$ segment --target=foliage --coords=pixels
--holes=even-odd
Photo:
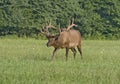
[[[39,30],[45,23],[49,21],[50,18],[52,18],[52,24],[57,25],[60,23],[61,25],[61,27],[66,27],[68,23],[68,20],[72,18],[73,16],[75,19],[75,23],[79,25],[79,27],[77,28],[81,33],[84,39],[120,39],[120,9],[119,4],[120,6],[120,1],[118,0],[1,0],[0,3],[0,19],[1,17],[0,24],[0,36],[4,36],[10,34],[15,34],[19,36],[24,36],[28,37],[34,36],[38,38],[39,35],[38,34]]]

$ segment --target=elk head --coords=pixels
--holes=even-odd
[[[60,28],[60,24],[58,28],[59,28],[59,33],[55,35],[52,35],[49,31],[50,28],[56,29],[55,26],[54,27],[51,23],[51,19],[49,25],[44,27],[41,29],[40,28],[41,33],[45,35],[48,40],[47,45],[46,43],[47,47],[54,46],[55,42],[56,41],[58,37],[60,32],[61,32]]]
[[[52,34],[46,37],[48,38],[47,47],[53,46],[54,47],[59,46],[57,45],[58,43],[58,37],[59,37],[61,32],[60,25],[60,23],[58,27],[59,33],[55,34],[57,35],[52,35]]]
[[[51,36],[48,37],[47,47],[53,46],[54,47],[58,46],[57,45],[59,34]]]

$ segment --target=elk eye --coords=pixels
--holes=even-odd
[[[56,37],[55,40],[58,40],[58,37]]]

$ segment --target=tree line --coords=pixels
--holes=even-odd
[[[72,18],[73,16],[75,19],[75,24],[79,25],[78,26],[76,29],[80,31],[84,39],[120,39],[120,1],[118,0],[1,0],[0,3],[0,36],[12,35],[16,35],[19,37],[33,37],[37,38],[42,35],[39,35],[40,31],[39,31],[42,26],[45,26],[46,22],[48,23],[50,19],[52,19],[52,23],[53,25],[57,25],[60,23],[62,28],[66,27],[68,24],[68,20]]]

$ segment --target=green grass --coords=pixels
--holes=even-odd
[[[97,40],[86,41],[88,40],[82,41],[83,56],[83,60],[81,60],[78,51],[77,52],[76,60],[73,59],[73,54],[70,50],[69,54],[69,58],[67,62],[65,60],[65,49],[59,50],[56,55],[54,61],[50,61],[53,50],[53,48],[47,48],[46,45],[47,40],[21,39],[0,39],[0,84],[119,84],[120,82],[120,41],[95,41]]]

